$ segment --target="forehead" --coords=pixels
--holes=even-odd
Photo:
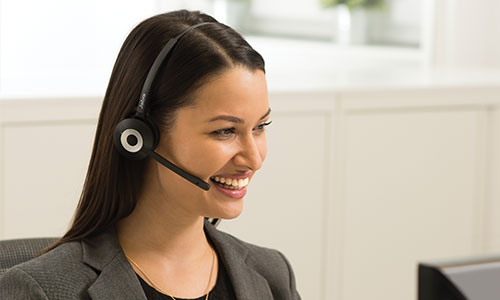
[[[267,90],[267,86],[264,72],[261,70],[251,70],[240,67],[236,67],[228,70],[210,80],[195,93],[195,104],[179,111],[180,114],[190,115],[192,117],[197,114],[202,114],[207,119],[214,115],[225,114],[234,115],[239,117],[252,119],[255,113],[260,118],[269,109]]]

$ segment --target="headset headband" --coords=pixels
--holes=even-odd
[[[203,22],[192,26],[186,29],[175,37],[170,39],[163,48],[155,60],[147,76],[143,86],[138,104],[136,115],[137,116],[144,119],[148,111],[149,92],[152,84],[161,65],[164,61],[170,52],[174,47],[181,37],[188,32],[193,29],[206,24],[210,24],[215,22]]]

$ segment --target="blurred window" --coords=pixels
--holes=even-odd
[[[365,10],[354,9],[351,13],[338,7],[323,8],[321,1],[337,1],[333,0],[143,0],[84,0],[67,1],[63,0],[0,0],[0,98],[66,95],[84,96],[104,94],[113,65],[122,43],[130,30],[142,20],[157,13],[183,8],[205,12],[230,25],[249,37],[263,38],[260,48],[271,50],[266,53],[269,61],[280,61],[281,53],[279,49],[273,49],[273,40],[264,37],[288,37],[299,41],[312,40],[329,42],[317,43],[297,43],[326,46],[325,54],[317,55],[318,64],[329,58],[330,46],[339,42],[352,44],[402,46],[417,52],[422,48],[421,36],[423,4],[432,0],[386,0],[383,9]],[[344,0],[349,1],[381,1],[377,0]],[[275,64],[278,70],[283,65]],[[392,57],[395,51],[389,51]]]
[[[375,7],[366,7],[360,6],[351,10],[345,9],[341,6],[323,7],[322,2],[345,2],[332,0],[296,0],[292,1],[282,0],[208,0],[216,4],[225,3],[227,16],[225,21],[247,34],[305,39],[326,40],[336,42],[343,42],[343,35],[348,35],[349,43],[353,44],[419,47],[421,43],[421,34],[422,6],[425,1],[413,0],[354,0],[349,2],[377,3]]]

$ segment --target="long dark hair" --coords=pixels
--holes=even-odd
[[[152,87],[149,105],[149,118],[159,126],[164,134],[173,124],[176,110],[194,103],[192,95],[210,78],[234,66],[242,66],[252,70],[264,70],[264,59],[236,31],[205,14],[195,11],[180,10],[154,16],[142,22],[132,30],[122,46],[113,69],[100,114],[91,157],[81,196],[71,226],[63,237],[47,250],[52,249],[63,243],[78,240],[98,233],[130,214],[135,207],[137,196],[143,183],[143,177],[147,160],[137,161],[124,159],[113,146],[113,132],[117,123],[133,114],[138,103],[141,89],[151,65],[167,41],[189,27],[202,22],[214,22],[199,27],[185,34],[157,75]]]

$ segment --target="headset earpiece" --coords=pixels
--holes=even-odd
[[[157,146],[158,140],[156,133],[155,125],[151,125],[147,122],[135,117],[125,119],[118,123],[114,130],[113,139],[115,146],[121,154],[130,159],[139,160],[146,158],[148,156],[145,150],[149,150],[152,151]]]

